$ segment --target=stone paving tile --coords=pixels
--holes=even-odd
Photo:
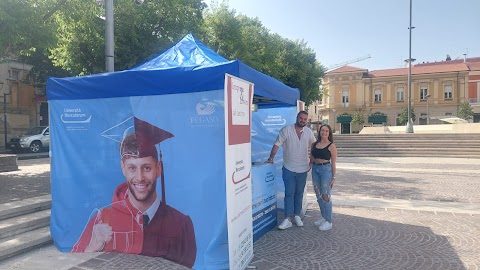
[[[331,231],[321,232],[312,224],[319,216],[318,206],[313,205],[313,210],[306,213],[310,216],[304,219],[305,226],[301,228],[294,227],[285,231],[273,230],[255,243],[255,257],[289,269],[480,269],[480,216],[465,215],[447,218],[443,215],[438,215],[434,212],[417,213],[413,211],[390,210],[344,207],[334,207],[334,227]]]
[[[109,253],[104,253],[98,256],[69,269],[70,270],[80,270],[78,269],[87,270],[156,270],[160,269],[165,270],[179,270],[190,269],[162,258],[156,257],[151,257],[139,255],[127,254],[120,253],[114,252]]]
[[[16,161],[19,167],[19,171],[5,172],[0,172],[0,204],[6,203],[49,194],[51,193],[50,184],[50,158],[42,158],[40,159],[22,160]]]
[[[314,203],[304,221],[305,227],[294,227],[285,231],[274,229],[254,244],[254,258],[252,262],[258,270],[267,269],[283,270],[290,269],[457,269],[480,269],[480,216],[476,215],[438,212],[403,210],[384,208],[367,208],[335,205],[335,195],[348,195],[404,199],[480,203],[480,176],[476,171],[479,164],[469,160],[464,165],[460,159],[454,170],[450,170],[441,162],[428,165],[437,171],[428,173],[420,170],[426,164],[408,163],[397,163],[390,160],[376,159],[368,160],[361,158],[357,169],[349,163],[345,168],[338,170],[337,182],[333,191],[334,213],[334,228],[327,232],[321,232],[312,224],[319,216],[318,206]],[[37,196],[41,193],[50,193],[49,178],[49,159],[19,160],[20,171],[8,173],[0,173],[0,203]],[[105,253],[69,269],[71,270],[87,270],[110,269],[114,270],[143,269],[187,269],[164,259],[136,255],[116,253]],[[374,170],[377,165],[389,170]],[[411,168],[413,172],[408,172],[404,168]],[[309,192],[313,191],[309,180]],[[371,171],[362,167],[371,167]]]
[[[423,212],[388,209],[375,209],[348,207],[334,207],[334,229],[322,233],[313,223],[319,216],[319,207],[313,204],[304,219],[305,227],[293,227],[284,231],[273,229],[254,244],[254,258],[251,264],[258,270],[303,269],[353,269],[357,270],[390,269],[480,269],[480,216],[468,215],[455,216],[447,213]],[[163,259],[116,253],[105,253],[70,270],[84,269],[88,270],[113,269],[187,269]],[[280,213],[279,220],[283,220]]]
[[[362,159],[354,167],[351,162],[343,168],[342,158],[339,157],[337,179],[332,194],[337,195],[352,196],[350,195],[385,198],[419,200],[470,203],[476,203],[480,204],[480,180],[480,171],[478,167],[480,160],[476,163],[465,159],[457,159],[454,161],[460,164],[451,165],[456,169],[452,169],[444,164],[416,164],[414,160],[410,164],[397,163],[393,161],[387,162],[381,162],[378,160],[372,160],[371,163]],[[437,170],[434,172],[425,172],[419,170],[424,167]],[[309,187],[309,191],[313,192],[311,181],[310,179],[307,183]],[[378,167],[386,170],[374,170]],[[462,160],[467,164],[461,164]],[[411,171],[405,171],[406,167]],[[403,171],[398,169],[403,167]]]

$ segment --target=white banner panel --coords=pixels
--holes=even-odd
[[[225,140],[226,188],[227,218],[228,236],[229,258],[229,265],[231,270],[244,269],[248,266],[253,257],[252,195],[251,180],[251,107],[253,96],[253,84],[227,74],[225,78]]]

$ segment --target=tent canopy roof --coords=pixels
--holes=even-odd
[[[163,53],[140,65],[125,71],[92,75],[80,77],[60,78],[50,78],[47,82],[47,95],[49,100],[88,99],[133,96],[140,96],[183,93],[216,90],[224,88],[224,77],[226,73],[254,83],[255,91],[254,103],[269,106],[293,106],[300,97],[299,90],[288,86],[277,80],[254,69],[237,60],[229,61],[216,53],[196,39],[193,35],[189,34],[175,45]]]

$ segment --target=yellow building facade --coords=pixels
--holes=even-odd
[[[346,134],[357,133],[365,126],[393,126],[400,125],[399,116],[404,109],[408,107],[408,68],[402,68],[371,71],[350,66],[345,66],[340,68],[327,72],[323,79],[322,87],[323,95],[322,99],[309,106],[309,117],[314,124],[327,123],[338,133]],[[458,105],[462,102],[468,101],[476,114],[471,121],[480,123],[480,57],[413,65],[411,74],[411,104],[415,116],[414,125],[439,124],[446,123],[445,118],[455,117]],[[366,122],[362,125],[349,123],[357,112],[362,114]]]

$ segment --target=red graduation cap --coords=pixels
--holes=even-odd
[[[121,144],[121,157],[128,156],[140,158],[151,156],[158,159],[158,154],[155,145],[165,140],[174,136],[174,135],[145,121],[139,119],[134,116],[134,123],[135,133],[129,135],[124,138]]]
[[[142,158],[151,156],[158,159],[158,154],[155,145],[165,140],[174,136],[173,134],[151,124],[147,122],[134,117],[134,124],[135,132],[126,136],[122,141],[120,147],[121,157],[127,156],[129,157]],[[162,194],[162,203],[166,203],[165,195],[164,172],[163,163],[160,157],[159,161],[162,166],[161,178]]]

